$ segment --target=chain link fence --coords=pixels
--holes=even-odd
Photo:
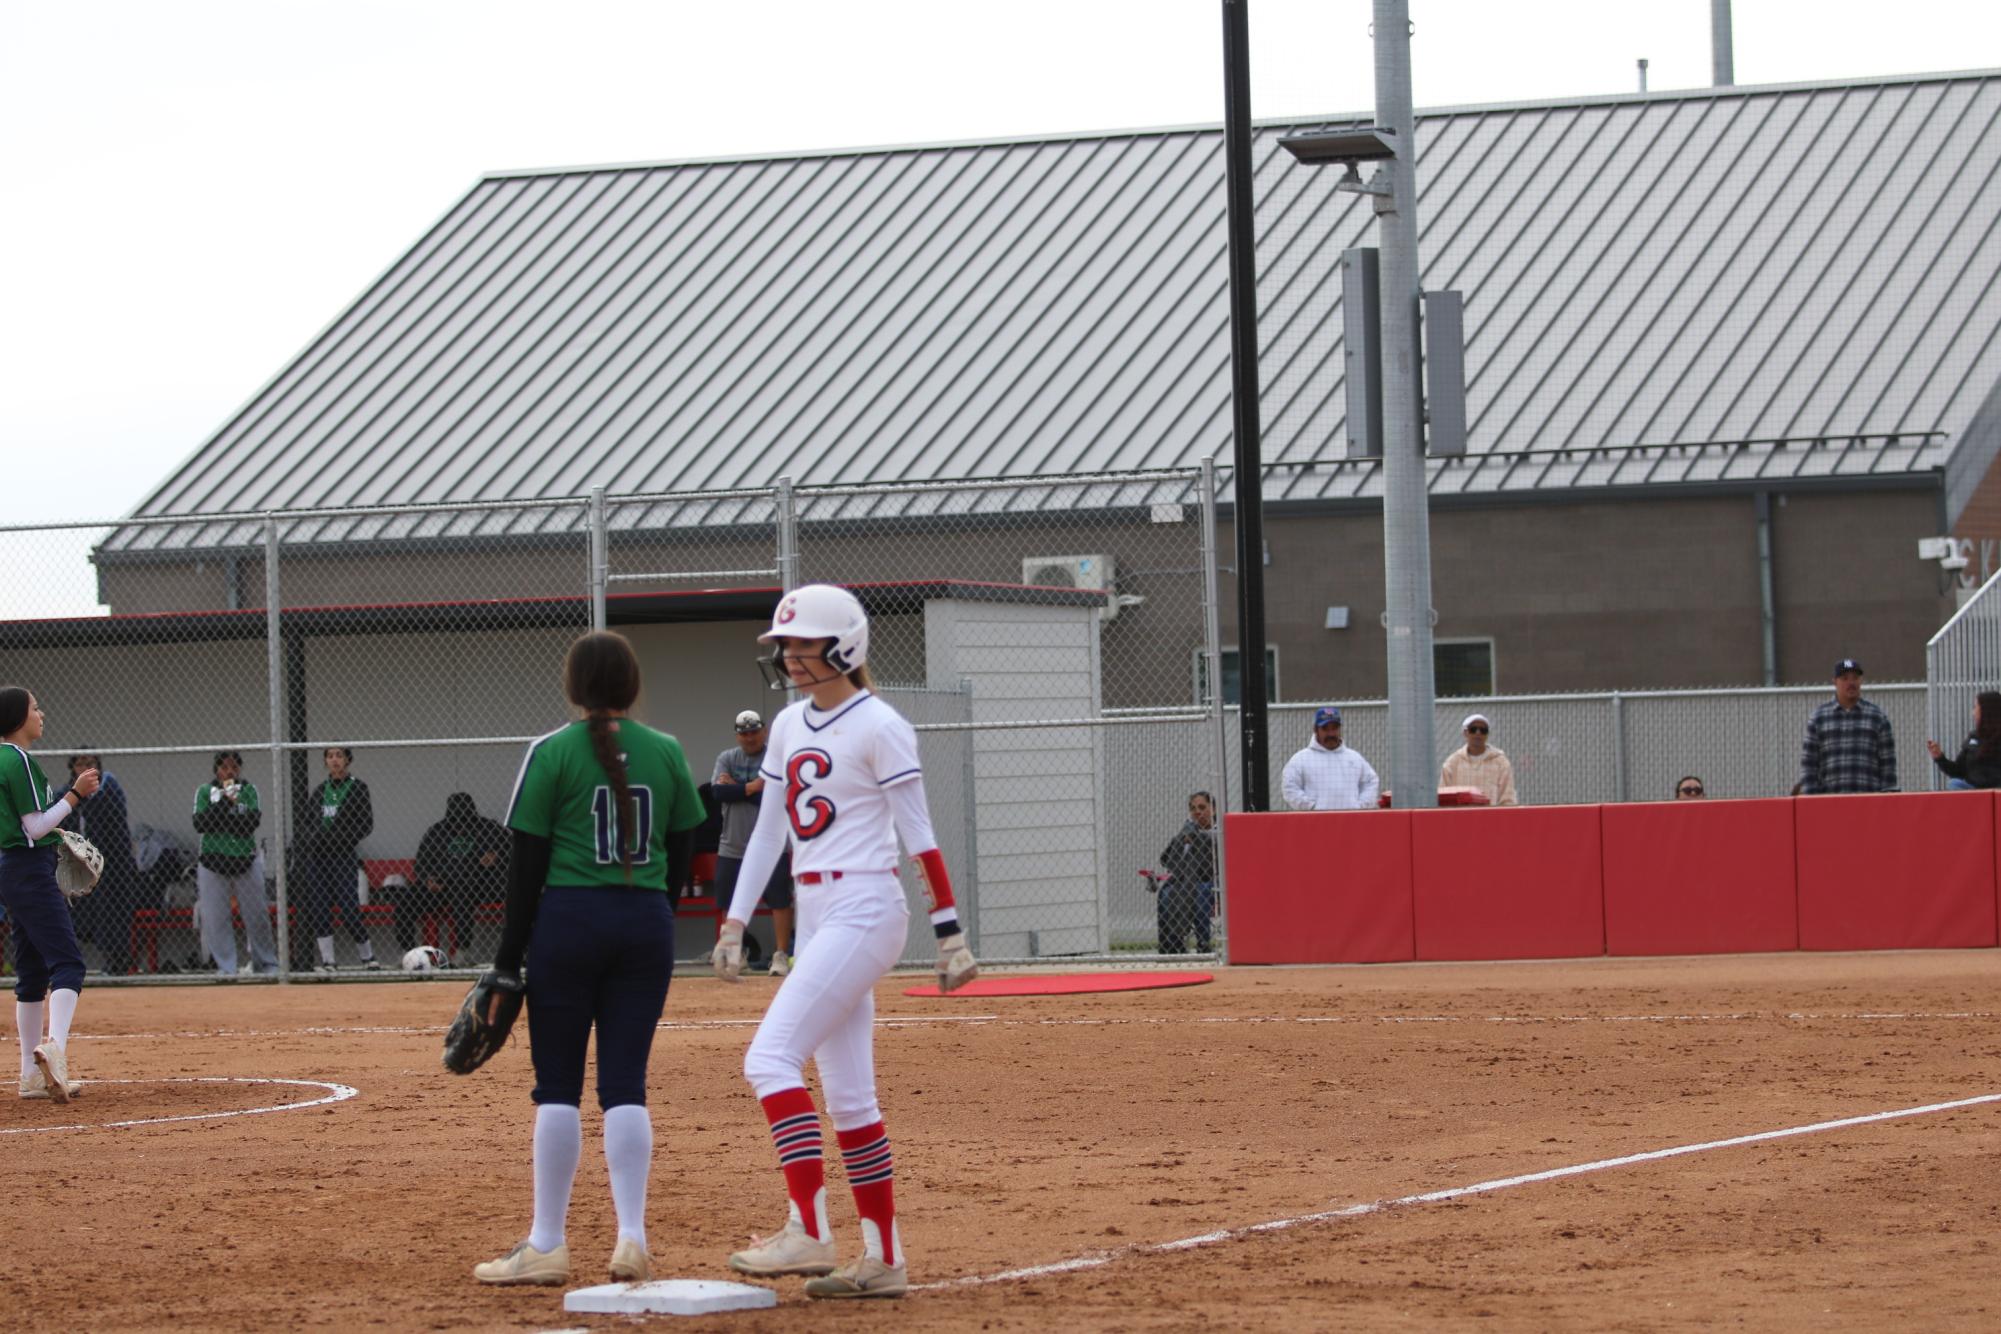
[[[1434,716],[1434,751],[1440,764],[1464,742],[1462,723],[1474,711],[1491,721],[1490,743],[1509,756],[1522,805],[1584,804],[1673,799],[1676,780],[1686,775],[1700,776],[1711,799],[1788,796],[1799,779],[1800,750],[1806,721],[1814,708],[1832,695],[1827,687],[1813,686],[1446,699],[1438,701]],[[1896,738],[1899,785],[1905,791],[1931,790],[1933,769],[1924,745],[1929,736],[1924,683],[1875,683],[1865,692],[1890,718]],[[1345,741],[1374,764],[1386,752],[1388,733],[1386,701],[1341,702]],[[1312,737],[1313,703],[1272,707],[1272,793],[1278,794],[1284,763]],[[1238,751],[1233,716],[1227,743],[1234,765]]]
[[[1188,792],[1222,786],[1214,704],[1196,698],[1215,644],[1213,486],[1201,470],[1047,481],[576,497],[535,503],[301,511],[0,529],[0,552],[18,576],[0,611],[0,677],[34,687],[52,722],[39,758],[61,788],[73,754],[91,754],[116,780],[115,799],[90,802],[78,819],[98,841],[134,852],[77,911],[92,963],[110,972],[223,974],[391,968],[420,943],[463,966],[492,957],[505,878],[504,811],[524,745],[567,719],[558,673],[567,644],[595,624],[619,629],[638,649],[647,681],[638,716],[681,737],[699,783],[710,777],[742,708],[770,714],[789,700],[765,686],[756,642],[783,587],[819,579],[853,587],[873,616],[871,663],[880,691],[918,726],[933,817],[977,947],[992,960],[1151,953],[1157,925],[1150,885],[1137,875],[1181,824]],[[715,920],[701,896],[685,901],[678,955],[704,956]],[[917,912],[908,957],[927,961],[934,948]],[[195,869],[204,861],[227,869],[219,888]],[[1199,947],[1206,934],[1183,922],[1182,943]]]

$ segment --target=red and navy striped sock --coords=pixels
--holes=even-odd
[[[792,1216],[799,1220],[811,1238],[827,1240],[822,1139],[819,1119],[810,1093],[804,1087],[782,1090],[761,1099],[786,1185]]]
[[[845,1169],[861,1220],[866,1251],[891,1266],[904,1263],[900,1238],[896,1230],[893,1191],[893,1158],[883,1123],[879,1121],[863,1128],[836,1131]]]

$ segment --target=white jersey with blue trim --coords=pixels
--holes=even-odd
[[[805,699],[784,709],[772,720],[761,770],[767,782],[782,787],[795,876],[811,872],[891,872],[898,864],[897,832],[886,790],[922,778],[915,728],[891,706],[865,691],[824,712]]]

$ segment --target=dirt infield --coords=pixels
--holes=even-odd
[[[2001,1321],[2001,1101],[1821,1131],[1254,1233],[1253,1225],[1678,1146],[2001,1093],[2001,952],[1221,971],[1212,986],[1122,995],[940,1001],[903,997],[904,976],[879,988],[879,1063],[913,1284],[943,1284],[895,1304],[811,1308],[788,1280],[778,1310],[675,1325],[752,1331],[889,1324],[930,1329],[1430,1328],[1443,1322],[1486,1329],[1989,1328]],[[463,984],[89,990],[72,1047],[77,1074],[97,1082],[71,1107],[0,1097],[0,1161],[11,1185],[3,1309],[50,1328],[550,1329],[630,1323],[565,1315],[559,1290],[482,1290],[468,1271],[525,1234],[530,1188],[527,1050],[519,1040],[484,1072],[457,1080],[438,1068],[439,1035]],[[676,981],[650,1079],[658,1146],[648,1233],[660,1276],[722,1277],[725,1252],[782,1217],[783,1198],[759,1111],[738,1070],[769,982]],[[575,1284],[598,1283],[614,1237],[595,1107],[585,1108],[586,1151],[569,1222]],[[856,1232],[835,1164],[829,1202],[846,1252]],[[1109,1255],[1095,1267],[986,1282],[1002,1272]],[[1232,1235],[1185,1250],[1147,1248],[1221,1231]],[[0,1048],[0,1078],[13,1076],[12,1040]],[[212,1115],[322,1100],[301,1110]]]

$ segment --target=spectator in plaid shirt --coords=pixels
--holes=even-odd
[[[1807,724],[1801,754],[1800,794],[1896,792],[1898,786],[1894,739],[1890,719],[1880,707],[1861,698],[1863,667],[1855,659],[1844,659],[1836,665],[1834,679],[1835,698],[1815,709]]]

